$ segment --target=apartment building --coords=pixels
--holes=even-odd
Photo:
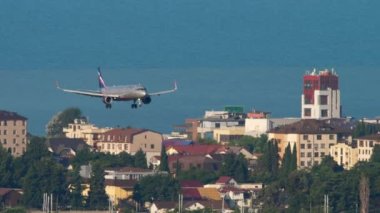
[[[353,123],[344,119],[330,119],[326,120],[306,119],[307,120],[302,120],[293,124],[283,126],[275,128],[268,133],[268,138],[278,143],[279,151],[279,156],[282,158],[285,152],[285,149],[290,143],[291,147],[296,146],[297,154],[297,164],[298,168],[310,168],[314,165],[318,165],[326,155],[330,155],[330,147],[336,145],[340,141],[344,139],[351,140],[350,137]]]
[[[330,156],[336,161],[338,165],[343,166],[344,169],[348,170],[354,167],[359,160],[358,157],[359,151],[357,147],[353,144],[345,143],[339,143],[329,148],[331,149],[330,150]]]
[[[0,113],[0,143],[2,147],[9,151],[14,157],[20,157],[26,151],[27,143],[28,143],[27,136],[27,118],[24,117],[14,112],[12,112],[1,110]]]
[[[357,145],[358,153],[358,161],[369,161],[372,155],[374,146],[376,145],[380,145],[380,133],[376,134],[375,134],[362,137],[354,139]]]
[[[162,145],[163,138],[161,134],[157,132],[150,130],[145,129],[125,128],[116,128],[118,129],[113,129],[101,134],[99,139],[96,143],[96,147],[98,151],[108,153],[114,154],[118,154],[122,152],[125,152],[133,155],[140,150],[140,149],[146,153],[147,163],[151,157],[156,156],[160,156]]]
[[[63,128],[63,132],[64,132],[66,137],[68,138],[77,139],[83,139],[89,146],[93,147],[96,140],[98,140],[100,135],[110,130],[110,128],[99,128],[97,127],[93,124],[89,123],[87,119],[85,118],[81,118],[79,119],[75,119],[73,123],[68,124],[67,128]]]

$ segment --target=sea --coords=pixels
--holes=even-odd
[[[201,118],[206,110],[220,110],[227,106],[243,106],[246,111],[259,110],[271,112],[273,117],[299,117],[301,109],[302,77],[307,71],[314,70],[334,69],[339,75],[343,110],[343,115],[358,118],[380,116],[380,12],[380,1],[370,0],[116,0],[109,1],[96,0],[0,0],[0,109],[16,112],[27,117],[30,134],[45,135],[45,126],[54,114],[69,107],[78,107],[91,122],[98,126],[147,128],[165,133],[172,131],[173,126],[184,123],[185,118]],[[102,68],[104,79],[108,85],[130,84],[141,83],[151,92],[173,88],[173,82],[177,81],[179,90],[175,93],[153,98],[152,103],[137,109],[131,109],[129,102],[114,103],[112,110],[107,110],[100,99],[64,93],[56,89],[56,80],[62,87],[74,89],[97,89],[97,66]]]

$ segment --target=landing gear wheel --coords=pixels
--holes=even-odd
[[[112,107],[112,105],[110,104],[106,104],[106,109],[111,109]]]
[[[136,109],[137,108],[137,104],[132,104],[131,107],[132,109]]]

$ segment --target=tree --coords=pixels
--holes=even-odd
[[[370,159],[371,162],[380,163],[380,145],[376,144],[373,149],[373,151],[372,155]]]
[[[363,213],[368,213],[369,207],[369,197],[370,193],[369,184],[369,180],[367,176],[362,175],[360,180],[360,184],[359,188],[360,192],[359,194],[360,198],[360,205],[361,203],[360,212]]]
[[[297,151],[296,144],[293,145],[293,146],[291,158],[290,165],[290,171],[293,171],[297,170]]]
[[[176,177],[177,180],[198,180],[204,184],[214,183],[218,178],[219,176],[214,171],[204,170],[199,168],[193,167],[186,171],[180,171]]]
[[[248,178],[248,167],[246,159],[241,154],[237,155],[232,153],[229,153],[225,155],[220,173],[220,176],[228,176],[232,177],[239,182],[246,182]]]
[[[82,180],[80,175],[79,174],[80,167],[75,167],[75,168],[71,175],[70,186],[69,191],[70,189],[70,205],[75,209],[81,209],[83,206],[83,202],[84,200],[82,194],[82,189],[83,191],[82,184]]]
[[[7,150],[3,148],[1,144],[0,145],[0,187],[10,188],[14,186],[13,175],[14,177],[14,171],[13,160],[12,156]]]
[[[134,158],[135,156],[134,166],[138,168],[147,168],[147,164],[146,155],[141,149],[135,153]]]
[[[137,202],[141,204],[147,201],[154,201],[158,200],[163,201],[172,201],[176,199],[178,195],[179,189],[179,185],[178,181],[171,177],[167,175],[153,175],[144,177],[136,184],[134,188],[133,199]]]
[[[91,177],[90,182],[90,190],[88,194],[87,205],[90,209],[98,210],[102,209],[106,209],[108,205],[108,196],[106,195],[105,188],[104,170],[103,169],[100,165],[99,163],[94,163],[92,169]]]
[[[164,171],[169,172],[168,158],[165,147],[166,146],[162,145],[161,152],[160,170],[160,171]]]
[[[266,135],[262,135],[258,138],[257,138],[249,136],[245,136],[239,139],[231,141],[230,144],[230,145],[243,147],[249,151],[250,152],[263,153],[265,145],[266,145],[267,141],[267,137]]]
[[[63,128],[68,126],[68,124],[73,122],[75,118],[76,119],[79,118],[83,115],[82,114],[79,108],[68,108],[63,111],[59,112],[51,118],[51,119],[46,126],[46,129],[47,137],[64,137]]]
[[[43,193],[52,193],[54,197],[59,198],[61,204],[63,204],[67,195],[67,186],[65,174],[65,169],[54,161],[48,158],[44,158],[39,161],[35,162],[28,170],[24,179],[23,183],[23,187],[24,194],[23,198],[24,200],[24,204],[29,207],[41,208],[43,199]]]
[[[291,152],[290,143],[289,143],[285,150],[285,152],[282,160],[281,171],[283,177],[285,177],[289,174],[291,166],[292,153]]]

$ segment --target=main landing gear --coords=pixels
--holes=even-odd
[[[107,109],[111,109],[112,107],[112,105],[110,104],[105,104],[106,108]]]
[[[142,102],[141,99],[136,99],[138,100],[134,100],[134,102],[131,106],[132,109],[137,109],[137,108],[142,106]]]

